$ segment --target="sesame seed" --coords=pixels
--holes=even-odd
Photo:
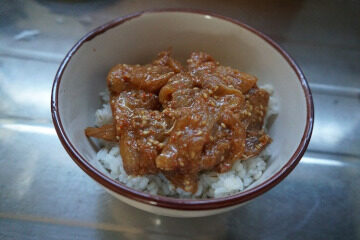
[[[119,116],[117,114],[115,117],[116,120],[119,120]]]
[[[209,97],[208,96],[206,93],[204,93],[202,94],[205,99]]]
[[[211,89],[207,92],[209,92],[209,94],[213,94],[213,91]]]
[[[121,138],[118,136],[116,136],[116,139],[119,140]]]
[[[150,133],[150,131],[148,130],[146,130],[142,132],[144,133],[142,134],[146,135]]]
[[[221,126],[224,128],[226,128],[226,126],[222,121]]]

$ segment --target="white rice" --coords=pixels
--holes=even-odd
[[[231,170],[225,173],[207,172],[200,175],[199,179],[198,190],[194,195],[179,188],[175,188],[162,174],[141,176],[136,177],[127,175],[123,167],[123,164],[118,144],[101,141],[102,148],[98,151],[93,163],[105,174],[129,187],[155,195],[169,196],[179,198],[214,198],[227,196],[244,190],[252,183],[261,177],[267,166],[267,160],[272,156],[265,150],[259,156],[245,161],[236,161]],[[103,104],[101,108],[95,112],[96,119],[95,125],[101,126],[112,122],[112,115],[109,103],[109,97],[107,92],[100,93]],[[277,114],[278,110],[277,103],[272,95],[271,95],[266,120],[272,116]],[[272,85],[261,86],[271,94],[273,91]]]

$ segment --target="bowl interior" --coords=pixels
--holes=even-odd
[[[274,95],[279,101],[279,114],[271,128],[269,134],[274,139],[269,149],[272,153],[272,158],[268,161],[268,166],[262,177],[253,183],[249,188],[253,188],[268,179],[285,166],[296,150],[304,134],[307,118],[307,108],[305,96],[302,86],[295,71],[282,54],[265,40],[247,28],[220,18],[200,14],[180,12],[149,12],[133,18],[113,27],[102,33],[84,42],[72,57],[63,73],[58,92],[58,108],[61,121],[68,139],[83,158],[89,160],[95,158],[96,150],[84,134],[84,128],[94,125],[95,118],[94,114],[96,109],[100,107],[99,93],[106,88],[106,75],[110,68],[118,63],[139,64],[147,63],[153,59],[159,51],[172,47],[175,58],[185,61],[192,51],[204,51],[210,54],[223,65],[227,65],[257,76],[259,80],[259,85],[270,84],[274,87]]]

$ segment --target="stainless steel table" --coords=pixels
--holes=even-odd
[[[128,0],[89,1],[2,0],[0,4],[0,239],[117,239],[121,238],[138,239],[301,239],[360,239],[360,32],[360,1],[216,1],[195,0],[173,1],[160,0],[152,1]],[[148,8],[158,7],[186,7],[206,9],[240,20],[266,33],[286,49],[297,61],[305,72],[313,91],[316,111],[314,132],[309,149],[297,168],[281,183],[273,189],[247,205],[228,213],[204,218],[180,219],[157,216],[130,207],[113,198],[79,169],[62,148],[53,128],[50,113],[50,91],[54,75],[62,58],[74,43],[84,34],[93,28],[113,18]]]

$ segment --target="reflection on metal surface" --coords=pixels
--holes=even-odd
[[[50,135],[56,135],[55,129],[51,127],[37,126],[33,125],[17,124],[2,124],[1,127],[2,128],[11,130],[16,131],[30,133],[34,133]]]
[[[21,90],[20,92],[18,88],[11,88],[9,85],[11,84],[10,82],[8,86],[7,84],[3,87],[9,90],[5,91],[5,94],[8,94],[11,99],[15,102],[15,104],[32,106],[34,107],[38,107],[42,108],[48,105],[49,105],[48,101],[43,101],[46,99],[50,99],[51,94],[47,91],[37,89],[35,86],[32,88],[30,87],[26,89]]]
[[[31,221],[43,223],[47,223],[56,224],[75,227],[83,227],[102,230],[114,231],[125,232],[134,234],[135,233],[141,233],[142,231],[141,229],[131,228],[118,225],[114,224],[104,223],[94,223],[79,221],[77,221],[69,219],[57,219],[46,217],[33,216],[29,215],[15,214],[17,215],[6,213],[0,213],[0,218],[9,219],[13,219],[27,221]]]
[[[325,144],[329,144],[334,145],[338,144],[345,136],[344,127],[340,124],[342,123],[334,122],[319,122],[316,129],[313,134],[317,139]]]
[[[64,55],[62,54],[53,53],[49,52],[45,52],[40,49],[12,49],[4,48],[0,45],[0,54],[1,56],[5,56],[21,58],[26,58],[24,59],[30,58],[36,60],[47,62],[51,62],[55,63],[60,64],[60,63],[64,57]]]
[[[40,34],[40,31],[36,29],[30,29],[28,30],[24,30],[16,35],[14,36],[14,40],[28,40],[34,37],[39,34]]]
[[[309,164],[322,165],[331,166],[335,166],[340,167],[344,165],[344,163],[340,161],[327,159],[323,159],[308,157],[306,157],[306,156],[302,158],[300,163]]]
[[[21,160],[24,167],[24,171],[17,173],[16,178],[16,179],[18,183],[16,187],[14,189],[15,198],[20,201],[22,201],[25,196],[26,198],[26,196],[31,189],[34,180],[34,176],[36,173],[37,165],[39,161],[38,155],[39,155],[36,151],[34,152],[30,152],[25,158]]]
[[[312,90],[319,94],[328,94],[342,96],[353,97],[357,98],[356,97],[360,96],[360,88],[352,87],[336,86],[323,84],[311,83],[310,86]]]
[[[155,226],[157,226],[161,225],[161,219],[160,218],[156,218],[154,221]]]
[[[359,95],[354,95],[351,93],[347,92],[347,95],[341,94],[334,92],[328,92],[325,94],[321,89],[321,93],[318,93],[316,87],[313,91],[315,110],[315,120],[314,129],[309,149],[317,152],[332,153],[337,155],[342,154],[356,156],[360,157],[360,150],[359,146],[360,142],[360,106]]]

